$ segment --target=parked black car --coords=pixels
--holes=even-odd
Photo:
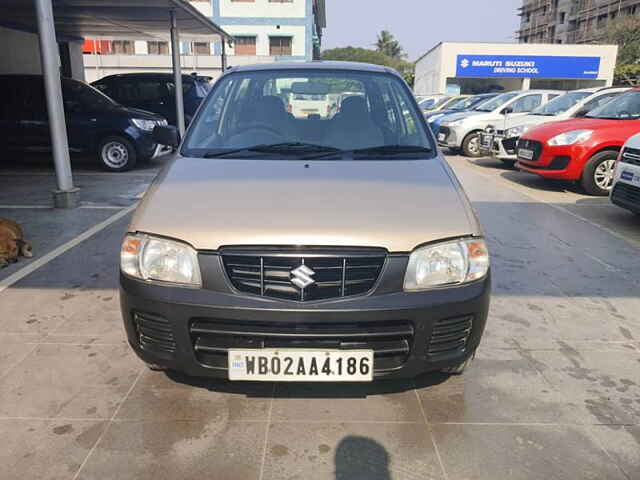
[[[159,153],[162,148],[151,138],[155,125],[166,125],[167,121],[159,115],[136,109],[124,107],[86,83],[70,79],[62,78],[62,89],[70,151],[95,152],[103,167],[111,171],[124,171],[133,168],[137,163],[149,160]],[[39,75],[21,75],[0,75],[0,130],[3,136],[2,147],[10,149],[33,150],[49,150],[51,143],[43,78]]]
[[[108,76],[92,83],[92,85],[121,104],[131,107],[139,108],[159,114],[166,118],[171,125],[177,125],[175,106],[175,85],[173,75],[169,73],[128,73]],[[184,105],[185,123],[189,124],[201,102],[206,96],[210,88],[211,77],[195,75],[182,75]]]

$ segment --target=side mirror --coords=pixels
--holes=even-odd
[[[579,118],[584,117],[588,114],[590,110],[588,109],[581,109],[574,113],[574,118]]]
[[[153,138],[156,143],[173,147],[178,147],[180,143],[180,136],[176,127],[169,125],[167,126],[155,126],[152,135]]]
[[[505,107],[502,111],[501,113],[504,115],[506,115],[514,112],[512,107]]]

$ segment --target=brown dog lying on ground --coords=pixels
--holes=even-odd
[[[0,268],[5,267],[17,261],[19,256],[29,257],[33,256],[31,244],[24,240],[24,236],[21,227],[15,222],[11,220],[0,218]]]

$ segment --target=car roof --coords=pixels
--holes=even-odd
[[[123,73],[110,75],[103,77],[95,81],[97,82],[108,79],[125,78],[152,78],[173,79],[174,77],[173,73],[159,72],[139,72],[137,73]],[[189,74],[182,74],[182,79],[191,81],[199,79],[204,79],[209,77],[198,76]]]
[[[230,67],[226,72],[241,72],[283,70],[316,70],[320,69],[333,70],[342,70],[366,72],[379,73],[393,73],[397,75],[396,71],[386,66],[357,62],[335,61],[329,61],[313,60],[315,61],[297,62],[282,62],[263,64],[255,64]]]

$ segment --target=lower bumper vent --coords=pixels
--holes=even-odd
[[[374,353],[374,372],[382,372],[397,369],[407,361],[412,346],[414,331],[413,327],[409,322],[323,323],[246,322],[206,319],[196,319],[191,323],[190,330],[194,350],[199,363],[210,367],[227,370],[228,349],[294,348],[317,349],[372,349]]]
[[[472,316],[451,318],[438,321],[433,328],[430,341],[427,349],[427,353],[430,358],[448,356],[452,354],[462,353],[466,350],[468,338],[472,329]]]
[[[134,321],[139,343],[141,348],[150,352],[169,358],[172,356],[176,349],[176,345],[171,326],[167,320],[161,316],[136,312],[134,315]]]

